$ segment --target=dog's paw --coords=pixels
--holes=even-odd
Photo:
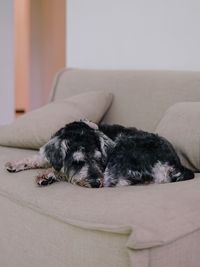
[[[16,169],[16,165],[15,164],[11,162],[7,162],[5,165],[6,170],[9,172],[13,172],[13,173],[17,171]]]
[[[5,165],[6,170],[9,172],[13,173],[22,171],[28,169],[28,165],[26,164],[19,164],[15,162],[7,162]]]
[[[40,186],[45,186],[53,183],[56,182],[56,178],[54,174],[52,173],[42,173],[44,174],[39,174],[36,178],[36,184]]]
[[[46,176],[44,175],[38,175],[36,178],[36,184],[40,186],[43,186],[48,185],[48,180]]]

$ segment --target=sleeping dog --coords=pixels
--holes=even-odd
[[[101,131],[114,141],[115,145],[108,157],[108,161],[104,173],[104,186],[107,187],[115,186],[132,185],[150,183],[164,183],[175,182],[192,179],[194,178],[194,173],[182,165],[178,156],[170,142],[164,138],[155,134],[142,131],[132,127],[126,128],[120,125],[103,125],[98,128]]]
[[[120,125],[102,125],[98,126],[92,122],[86,121],[75,122],[68,124],[53,135],[49,142],[40,149],[38,155],[21,160],[7,163],[5,168],[10,172],[18,172],[24,170],[36,168],[45,168],[47,170],[37,176],[36,181],[38,185],[43,186],[59,181],[64,180],[77,185],[92,188],[122,186],[151,183],[162,183],[182,181],[194,178],[193,172],[182,165],[179,158],[171,144],[165,139],[157,135],[132,128],[127,128]]]
[[[22,160],[6,163],[6,169],[10,172],[18,172],[24,170],[38,168],[45,168],[46,170],[37,176],[36,179],[37,184],[42,186],[54,183],[54,182],[64,180],[81,186],[98,188],[103,186],[103,174],[106,166],[108,154],[109,154],[108,150],[114,147],[114,142],[100,131],[98,130],[98,126],[91,122],[85,120],[78,122],[73,122],[62,128],[53,135],[49,142],[42,147],[37,155],[26,158]]]

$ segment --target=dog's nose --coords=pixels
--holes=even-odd
[[[94,179],[90,181],[90,184],[92,188],[99,188],[103,187],[103,178],[96,178],[98,179]]]

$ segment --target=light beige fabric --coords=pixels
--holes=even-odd
[[[198,267],[200,260],[200,248],[199,244],[200,236],[200,230],[199,230],[192,233],[174,241],[166,245],[156,247],[148,249],[140,250],[129,250],[129,254],[132,267],[150,267],[148,266],[155,267]]]
[[[200,238],[200,230],[198,230],[175,241],[165,246],[156,247],[149,250],[149,261],[150,265],[147,265],[147,267],[151,266],[152,267],[198,267],[200,262],[200,248],[199,244]],[[140,267],[142,266],[137,266]]]
[[[0,266],[3,267],[130,267],[129,259],[126,245],[127,235],[122,235],[109,233],[98,231],[92,231],[83,229],[67,224],[26,207],[4,197],[0,194],[0,209],[1,213],[0,228]]]
[[[34,176],[39,172],[35,170],[14,174],[7,173],[3,168],[3,164],[8,160],[21,158],[35,153],[34,151],[11,148],[0,147],[0,210],[1,214],[0,227],[0,265],[7,267],[15,266],[26,267],[46,266],[69,267],[161,267],[198,267],[200,260],[199,242],[200,236],[200,214],[199,210],[200,196],[200,175],[196,173],[196,179],[191,181],[161,185],[140,186],[108,189],[85,189],[65,183],[58,183],[45,188],[38,188],[34,182]],[[93,71],[72,70],[61,72],[55,82],[52,99],[62,99],[78,93],[90,90],[101,90],[114,92],[115,98],[114,103],[103,121],[122,123],[153,131],[167,108],[176,102],[185,101],[200,101],[200,73],[184,72],[144,71]]]
[[[154,131],[165,111],[172,105],[178,102],[193,101],[200,101],[200,72],[174,71],[159,71],[115,70],[94,70],[72,69],[66,69],[57,74],[53,88],[51,98],[51,100],[56,100],[71,96],[75,94],[92,90],[98,91],[100,90],[112,92],[114,96],[112,105],[108,112],[105,116],[103,121],[110,123],[118,123],[130,126],[134,126],[138,128],[150,131]]]
[[[38,173],[38,169],[14,174],[7,173],[3,168],[4,163],[8,160],[34,154],[34,151],[11,148],[0,147],[0,209],[1,213],[0,228],[0,247],[1,253],[0,262],[3,267],[15,266],[26,267],[44,266],[73,267],[131,267],[197,267],[196,263],[200,261],[200,249],[199,245],[200,227],[199,207],[200,199],[200,174],[195,180],[165,185],[138,186],[109,189],[87,189],[65,183],[58,183],[48,187],[38,188],[34,182],[34,176]]]
[[[110,93],[98,92],[88,92],[68,98],[62,100],[58,100],[43,107],[28,113],[23,116],[19,118],[12,124],[0,127],[0,145],[29,148],[38,149],[48,141],[53,134],[67,123],[78,120],[86,118],[94,122],[98,123],[111,104],[112,99],[112,95]]]
[[[200,171],[200,102],[187,102],[183,103],[178,103],[169,108],[160,122],[156,129],[156,132],[167,139],[171,142],[178,153],[183,164],[184,165],[195,171]]]
[[[200,229],[200,214],[199,210],[200,196],[200,181],[199,177],[193,180],[184,182],[157,185],[137,186],[117,188],[88,189],[72,185],[65,182],[61,182],[45,188],[40,188],[35,185],[34,177],[39,171],[27,171],[15,174],[10,174],[1,168],[0,173],[0,190],[3,195],[28,207],[66,223],[86,229],[100,230],[106,232],[119,233],[129,235],[127,243],[127,247],[134,249],[144,249],[167,244],[185,235]],[[31,151],[21,150],[10,148],[11,149],[0,147],[0,165],[2,166],[8,160],[19,158],[34,153]]]

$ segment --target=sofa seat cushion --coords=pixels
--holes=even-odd
[[[13,174],[6,172],[3,164],[9,160],[22,158],[35,153],[35,151],[12,148],[0,147],[0,194],[19,204],[35,210],[45,215],[50,216],[60,221],[85,229],[104,231],[129,235],[127,247],[135,249],[149,248],[167,244],[190,233],[192,233],[200,229],[200,175],[197,174],[194,180],[169,184],[149,185],[115,188],[87,189],[62,182],[41,188],[35,184],[34,178],[40,170],[31,170]]]

